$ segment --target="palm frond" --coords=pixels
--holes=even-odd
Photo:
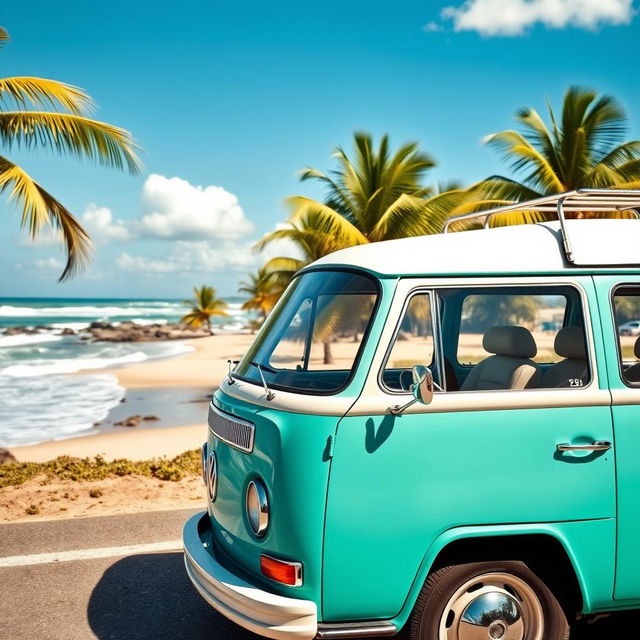
[[[61,153],[66,153],[79,157],[86,157],[106,166],[121,168],[127,167],[131,173],[138,173],[142,167],[136,153],[137,147],[130,133],[123,129],[74,114],[69,114],[29,111],[0,112],[0,140],[9,147],[14,144],[20,147],[32,148],[38,146],[49,147]]]
[[[94,105],[90,97],[80,88],[54,80],[34,77],[10,77],[8,78],[0,78],[0,101],[4,104],[13,104],[20,108],[35,107],[55,108],[59,106],[74,114],[84,114],[93,109]]]
[[[506,131],[491,135],[485,138],[485,143],[498,149],[504,157],[510,160],[515,171],[527,170],[531,171],[526,178],[528,182],[533,182],[550,192],[561,192],[565,190],[564,185],[546,157],[519,133],[515,131]]]
[[[294,196],[286,199],[287,203],[293,211],[290,220],[293,221],[313,215],[317,221],[315,228],[335,237],[337,242],[346,246],[367,243],[367,238],[356,226],[339,213],[327,206],[315,200],[301,196]]]
[[[10,38],[8,31],[4,28],[0,26],[0,47],[2,47]]]
[[[294,273],[300,270],[307,264],[305,261],[297,259],[284,257],[276,257],[269,260],[263,267],[266,274],[270,274],[277,271],[289,271]]]
[[[88,263],[91,253],[91,243],[89,237],[77,219],[60,203],[37,183],[22,169],[5,158],[0,157],[0,193],[9,191],[9,199],[18,202],[22,208],[22,225],[27,227],[32,238],[36,238],[43,227],[49,225],[60,230],[66,247],[67,261],[59,281],[65,280],[82,268]]]
[[[563,166],[554,143],[553,138],[542,118],[535,109],[526,108],[521,110],[516,117],[523,125],[527,131],[533,143],[538,145],[555,174],[561,178],[563,178],[562,174]],[[555,122],[553,112],[550,108],[552,122]]]
[[[379,219],[370,236],[372,241],[438,233],[442,230],[444,221],[451,210],[451,206],[438,206],[438,202],[442,203],[446,199],[442,196],[436,196],[429,201],[406,194],[402,194],[384,213]]]

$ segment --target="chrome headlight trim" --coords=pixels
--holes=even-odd
[[[207,481],[207,452],[208,446],[206,441],[201,448],[201,474],[203,482],[206,487]]]
[[[217,494],[218,475],[217,462],[217,457],[214,450],[207,455],[206,472],[206,477],[205,484],[207,488],[208,497],[211,502],[215,501]]]
[[[246,497],[246,513],[250,528],[256,537],[262,537],[266,534],[269,524],[269,506],[267,493],[263,482],[259,479],[255,479],[250,481],[247,488]]]

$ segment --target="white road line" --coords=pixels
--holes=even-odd
[[[134,555],[141,553],[174,551],[182,548],[182,540],[174,540],[161,542],[133,545],[99,548],[83,549],[67,551],[44,553],[0,558],[0,568],[35,565],[71,561]]]

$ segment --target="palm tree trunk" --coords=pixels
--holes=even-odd
[[[326,365],[332,364],[334,363],[331,350],[331,343],[328,341],[323,342],[324,359],[323,363]]]

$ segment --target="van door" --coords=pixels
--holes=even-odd
[[[619,327],[629,321],[640,319],[640,276],[611,277],[595,277],[603,329],[609,384],[611,389],[612,407],[616,446],[618,517],[616,578],[614,596],[616,600],[640,599],[640,466],[638,461],[640,453],[640,367],[639,363],[640,347],[639,336],[625,330],[620,331]]]
[[[326,620],[393,617],[400,611],[429,545],[446,530],[464,525],[577,521],[598,521],[602,534],[596,548],[609,560],[607,577],[613,590],[615,494],[613,450],[570,449],[613,440],[607,380],[599,380],[597,363],[602,355],[595,347],[601,340],[593,280],[556,278],[552,282],[530,279],[477,279],[462,287],[459,280],[401,281],[363,393],[339,425],[329,483],[324,556],[323,611]],[[544,388],[541,377],[514,389],[490,387],[463,390],[464,382],[451,361],[476,363],[488,357],[478,328],[482,315],[490,325],[526,324],[538,346],[534,374],[545,373],[562,358],[553,352],[554,337],[564,323],[583,328],[586,376],[576,372],[553,388]],[[408,403],[411,365],[430,364],[443,391],[436,392],[430,405],[413,404],[397,417],[389,412],[389,407]],[[465,299],[482,294],[519,296],[506,304],[475,298],[476,310],[467,317],[461,317]],[[532,354],[508,342],[488,347],[506,350],[505,359],[528,360]],[[545,333],[542,323],[558,321],[558,327]],[[587,312],[589,299],[594,301],[595,319]],[[465,364],[469,376],[475,365]],[[571,354],[580,355],[577,343]],[[558,316],[550,307],[562,309]]]

